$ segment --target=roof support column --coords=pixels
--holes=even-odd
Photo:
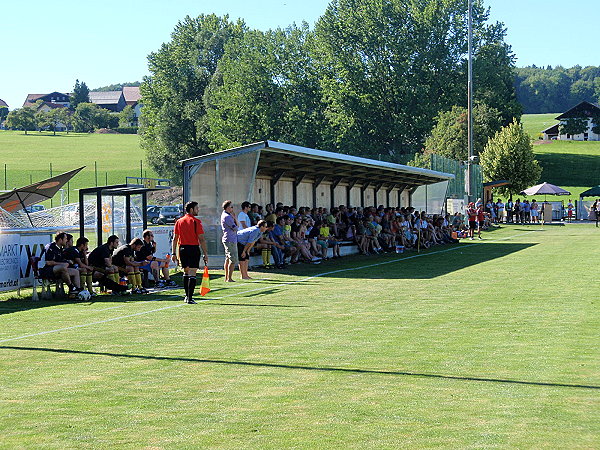
[[[127,243],[131,242],[132,238],[131,215],[131,195],[126,193],[125,198],[125,205],[126,235],[126,239]]]
[[[298,204],[297,188],[304,178],[306,174],[302,173],[295,178],[293,184],[293,205],[291,205],[297,208],[298,208]]]
[[[360,189],[361,195],[361,208],[364,208],[365,206],[365,193],[366,189],[370,186],[370,182],[366,182],[366,184],[362,185]]]
[[[283,175],[284,175],[285,171],[279,171],[273,175],[270,181],[270,195],[271,203],[274,207],[276,203],[275,198],[275,188],[277,183]]]
[[[312,195],[313,199],[313,208],[317,208],[317,189],[320,184],[321,184],[325,177],[323,176],[318,176],[320,177],[316,177],[313,183]]]
[[[148,220],[147,215],[147,193],[145,190],[142,194],[142,222],[143,230],[147,230],[147,224]],[[184,206],[185,208],[185,203]]]
[[[96,204],[97,226],[97,246],[101,245],[103,242],[102,229],[103,231],[102,214],[102,190],[98,190],[96,193]]]
[[[351,179],[346,187],[346,206],[348,207],[352,206],[351,203],[351,192],[352,188],[356,185],[357,181],[356,179]]]
[[[396,188],[396,184],[392,184],[386,191],[386,207],[390,207],[393,205],[390,205],[390,194],[392,190]]]
[[[84,225],[85,217],[84,204],[85,196],[84,192],[81,190],[79,190],[79,233],[80,237],[83,237],[85,232],[84,228],[85,224]]]
[[[342,180],[342,177],[337,177],[339,178],[335,178],[330,186],[330,201],[332,210],[335,206],[335,189],[339,184]]]

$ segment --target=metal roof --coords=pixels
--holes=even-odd
[[[186,166],[235,156],[260,150],[260,155],[257,171],[257,176],[265,176],[279,178],[283,176],[324,181],[334,181],[347,180],[363,185],[399,186],[412,187],[446,181],[456,177],[452,174],[387,162],[309,148],[268,140],[180,161]]]

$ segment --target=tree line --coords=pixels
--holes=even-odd
[[[600,102],[600,66],[594,66],[582,67],[578,65],[568,69],[561,66],[541,68],[534,65],[515,69],[515,85],[517,97],[522,106],[525,113],[560,113],[569,109],[582,101],[595,102]]]
[[[392,161],[404,161],[422,148],[440,113],[465,106],[467,101],[467,3],[463,0],[333,0],[312,30],[306,23],[265,31],[250,29],[243,21],[210,15],[187,17],[177,24],[168,42],[148,57],[150,74],[140,86],[144,108],[140,126],[141,142],[154,169],[162,175],[181,181],[179,160],[265,139],[278,140],[308,147]],[[507,125],[522,114],[514,88],[514,54],[504,40],[506,29],[502,23],[489,23],[489,11],[480,0],[476,0],[474,6],[474,94],[479,103],[496,111],[500,125]]]

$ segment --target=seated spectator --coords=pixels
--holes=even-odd
[[[80,287],[83,289],[85,285],[92,296],[97,296],[93,289],[93,267],[88,264],[87,253],[89,240],[85,237],[79,237],[75,245],[73,245],[73,236],[67,233],[67,240],[64,255],[65,259],[69,262],[69,267],[77,269],[79,271],[80,281]]]
[[[121,276],[127,276],[128,281],[133,287],[132,294],[144,294],[148,292],[142,285],[142,280],[139,268],[146,263],[145,262],[135,261],[135,252],[139,252],[145,243],[139,238],[134,238],[130,243],[120,246],[113,252],[112,259],[113,264],[118,268],[118,271]]]
[[[319,239],[324,247],[324,258],[328,257],[327,256],[327,248],[331,247],[333,251],[333,258],[340,258],[341,256],[338,242],[333,233],[333,225],[326,222],[320,223],[319,232]]]
[[[161,258],[154,256],[157,248],[153,232],[148,229],[143,231],[142,237],[143,245],[140,250],[135,252],[134,257],[135,261],[145,263],[138,268],[142,271],[151,272],[154,279],[156,288],[162,288],[166,286],[173,287],[177,286],[177,283],[170,279],[170,273],[169,268],[170,262],[170,258]],[[162,273],[163,279],[160,278],[160,273]]]
[[[46,245],[44,250],[45,260],[45,265],[39,271],[41,277],[50,280],[61,280],[69,287],[69,298],[76,298],[77,294],[81,291],[80,278],[79,271],[75,268],[70,268],[69,263],[65,258],[63,253],[66,246],[67,238],[67,233],[63,232],[58,232],[55,236],[54,241]]]

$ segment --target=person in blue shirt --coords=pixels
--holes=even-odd
[[[261,237],[267,229],[267,222],[264,220],[260,220],[256,225],[237,231],[237,242],[239,261],[239,266],[241,274],[241,278],[245,280],[252,279],[248,274],[249,257],[250,251],[254,245]]]

